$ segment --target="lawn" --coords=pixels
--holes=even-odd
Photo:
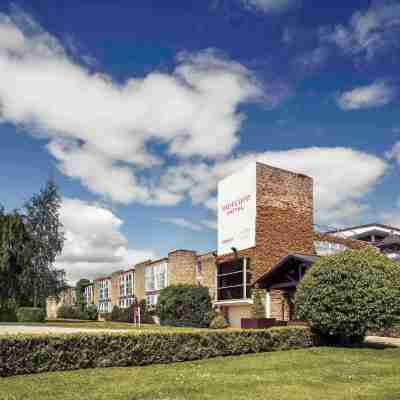
[[[117,368],[85,370],[13,377],[0,379],[0,400],[70,400],[74,399],[95,400],[196,400],[200,399],[227,400],[250,400],[254,399],[283,400],[338,400],[351,399],[398,400],[400,396],[400,349],[374,349],[370,348],[354,349],[316,348],[305,350],[297,350],[222,358],[175,364],[128,368]]]

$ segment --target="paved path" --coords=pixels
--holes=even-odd
[[[389,345],[393,346],[400,347],[400,338],[381,337],[377,336],[367,336],[366,341],[368,343],[382,345]]]
[[[60,334],[69,333],[95,332],[100,333],[114,333],[118,332],[122,333],[129,332],[129,330],[121,329],[111,329],[81,328],[58,327],[50,326],[38,326],[16,325],[0,325],[0,335],[15,334],[45,334],[62,333]]]

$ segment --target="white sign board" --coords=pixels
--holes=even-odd
[[[317,255],[322,256],[327,256],[336,254],[344,251],[348,249],[348,247],[342,244],[325,241],[314,241],[314,245],[315,249]]]
[[[256,213],[256,163],[252,163],[247,166],[236,173],[219,182],[218,187],[218,255],[222,255],[232,253],[232,246],[239,251],[256,246],[255,245]]]

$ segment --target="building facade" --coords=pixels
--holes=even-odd
[[[172,250],[166,257],[156,260],[148,260],[98,279],[84,289],[86,301],[97,305],[100,313],[111,312],[114,306],[125,308],[131,306],[135,298],[139,301],[144,299],[151,308],[157,304],[160,291],[169,285],[188,284],[207,287],[214,306],[223,312],[232,326],[241,327],[241,319],[251,316],[254,289],[261,291],[265,309],[265,317],[280,320],[294,319],[294,297],[296,286],[308,269],[318,258],[350,249],[374,247],[394,259],[400,259],[400,229],[378,224],[365,225],[324,233],[314,232],[313,180],[307,176],[258,163],[254,163],[223,180],[218,184],[218,250],[202,254],[189,250]]]

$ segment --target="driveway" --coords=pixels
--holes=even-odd
[[[56,334],[81,333],[85,332],[106,333],[121,333],[130,332],[130,330],[119,329],[115,329],[75,328],[64,327],[44,326],[13,325],[0,325],[0,335],[19,334]]]
[[[383,337],[375,336],[367,336],[366,341],[368,343],[378,345],[386,345],[400,347],[400,338]]]

